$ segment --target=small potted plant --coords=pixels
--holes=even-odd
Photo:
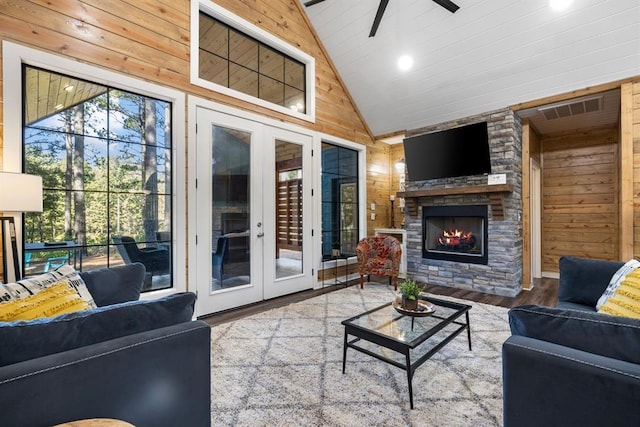
[[[332,242],[331,246],[332,248],[331,252],[331,256],[335,258],[339,257],[341,255],[340,248],[341,245],[340,242]]]
[[[401,305],[406,310],[411,310],[415,311],[418,307],[418,299],[421,289],[414,280],[406,278],[399,286],[399,292],[402,296],[402,300]]]

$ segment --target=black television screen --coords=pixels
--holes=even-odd
[[[486,121],[474,124],[408,138],[403,140],[408,181],[416,181],[491,173],[490,153]]]

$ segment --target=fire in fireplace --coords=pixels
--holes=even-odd
[[[455,206],[423,206],[423,258],[482,264],[486,265],[488,260],[487,247],[487,205],[459,205]]]
[[[442,230],[442,236],[437,238],[437,249],[450,251],[470,253],[476,253],[480,250],[476,245],[477,240],[473,232],[464,230],[452,229],[450,230]]]

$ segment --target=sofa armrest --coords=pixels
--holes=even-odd
[[[590,259],[568,256],[562,256],[559,261],[559,271],[560,275],[559,282],[558,300],[562,302],[567,302],[591,307],[595,307],[598,300],[607,287],[612,277],[618,269],[622,267],[625,263],[603,260]]]
[[[0,368],[0,400],[3,408],[1,417],[3,426],[47,426],[84,418],[113,418],[126,421],[139,427],[188,425],[193,426],[210,426],[210,327],[202,321],[191,321],[122,337],[10,365]]]
[[[578,425],[583,426],[628,425],[630,420],[637,418],[640,395],[640,365],[622,361],[522,336],[512,336],[505,341],[502,348],[503,366],[503,400],[504,426],[559,426]]]

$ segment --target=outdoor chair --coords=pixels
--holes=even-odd
[[[49,257],[46,262],[44,268],[44,272],[48,272],[50,270],[55,269],[61,266],[69,263],[69,254],[66,254],[66,255],[54,257]]]
[[[166,250],[170,250],[171,246],[171,232],[169,231],[157,231],[156,234],[156,244],[157,248],[165,249]]]
[[[361,290],[364,286],[363,276],[366,274],[369,281],[371,274],[379,276],[389,276],[389,286],[393,279],[394,290],[397,290],[397,285],[402,251],[401,244],[395,237],[389,236],[377,236],[373,237],[366,237],[360,240],[356,248],[356,252],[359,268]]]
[[[223,269],[225,261],[228,255],[228,238],[222,236],[217,239],[217,244],[216,251],[212,255],[212,261],[213,275],[214,279],[219,280],[221,288],[223,284]]]
[[[170,251],[163,248],[139,248],[137,244],[133,238],[129,236],[122,236],[114,235],[112,238],[122,258],[126,264],[138,262],[142,263],[145,267],[147,272],[154,276],[168,274],[170,273]]]

